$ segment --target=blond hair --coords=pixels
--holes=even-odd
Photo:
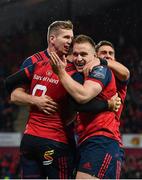
[[[57,32],[61,29],[66,29],[71,30],[69,29],[73,30],[73,25],[71,21],[69,20],[65,21],[55,21],[51,24],[49,25],[47,35],[47,41],[49,41],[49,37],[50,37],[52,33],[59,33]]]

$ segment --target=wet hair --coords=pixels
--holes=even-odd
[[[95,50],[95,43],[91,37],[81,34],[81,35],[76,36],[73,40],[73,45],[76,43],[80,44],[85,43],[89,43]]]
[[[49,25],[47,35],[47,41],[49,41],[49,38],[52,33],[59,33],[57,32],[61,29],[64,29],[71,30],[69,29],[73,30],[73,25],[71,21],[69,20],[65,21],[55,21],[51,24]]]
[[[97,44],[95,48],[96,50],[96,52],[98,52],[100,47],[102,46],[106,46],[104,45],[112,47],[114,50],[114,45],[110,42],[106,40],[103,40],[101,41]]]

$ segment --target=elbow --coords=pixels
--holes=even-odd
[[[129,79],[130,75],[130,70],[129,72],[128,68],[123,76],[123,80],[125,81]]]
[[[127,74],[126,78],[128,79],[126,79],[127,81],[130,77],[130,72],[131,71],[127,70]]]
[[[19,92],[17,89],[15,89],[11,92],[10,97],[10,101],[15,104],[17,104],[18,100]]]
[[[121,73],[115,74],[117,78],[121,81],[127,81],[129,79],[130,75],[130,71],[128,69],[124,69],[126,70],[124,71],[120,74]]]
[[[16,103],[16,97],[14,92],[12,92],[10,96],[10,100],[12,103]]]

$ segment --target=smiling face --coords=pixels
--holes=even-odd
[[[100,46],[97,52],[97,57],[104,59],[110,60],[114,60],[115,58],[115,52],[113,48],[111,46],[107,45],[104,45]]]
[[[95,54],[95,50],[89,42],[85,42],[83,43],[75,43],[73,46],[73,61],[76,68],[78,72],[82,72],[85,65],[91,61],[94,60]]]

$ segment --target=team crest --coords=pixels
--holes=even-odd
[[[52,75],[52,71],[48,70],[46,73],[46,75],[50,77]]]
[[[53,162],[53,158],[52,155],[54,154],[54,150],[48,150],[50,151],[45,151],[44,156],[45,161],[44,159],[43,164],[44,165],[49,165]]]
[[[96,68],[95,66],[89,75],[89,77],[94,78],[105,79],[106,74],[107,70],[107,69],[102,66],[97,66]]]

